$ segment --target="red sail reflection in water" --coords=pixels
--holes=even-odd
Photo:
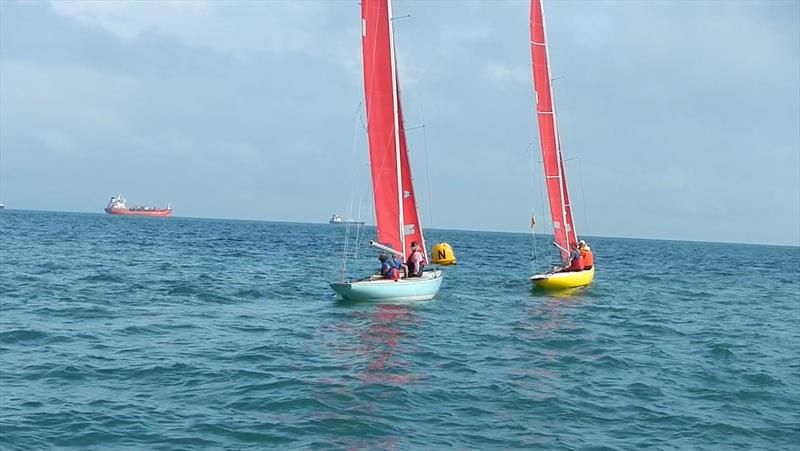
[[[398,369],[405,371],[405,367],[409,366],[410,362],[397,358],[397,354],[402,351],[401,345],[406,333],[402,330],[405,325],[416,324],[416,320],[408,307],[401,305],[381,304],[373,314],[371,323],[367,331],[362,334],[362,345],[359,350],[359,354],[368,358],[368,364],[363,374],[358,377],[364,384],[381,383],[404,384],[423,377],[417,374],[399,374]]]
[[[320,330],[323,340],[329,344],[335,360],[342,360],[352,364],[356,385],[367,387],[374,384],[379,399],[375,399],[375,391],[369,389],[370,395],[366,395],[358,388],[351,384],[352,378],[327,377],[316,379],[315,383],[326,386],[337,395],[332,396],[330,392],[317,397],[327,405],[335,406],[335,411],[318,413],[315,417],[321,420],[342,419],[341,409],[345,410],[349,422],[369,422],[381,415],[382,409],[379,404],[398,393],[394,390],[384,390],[380,385],[402,385],[423,379],[424,375],[409,373],[408,368],[414,363],[402,358],[403,354],[407,355],[410,347],[407,328],[419,324],[411,308],[402,305],[382,304],[369,307],[373,312],[355,312],[347,319]],[[333,446],[344,449],[380,449],[391,450],[398,449],[398,437],[392,436],[370,439],[356,439],[333,434],[329,439]]]

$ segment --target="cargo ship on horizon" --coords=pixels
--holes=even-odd
[[[168,217],[172,215],[172,209],[170,204],[164,209],[154,207],[142,206],[127,207],[125,198],[120,195],[112,196],[107,206],[104,210],[107,214],[118,215],[143,216],[164,217]]]
[[[329,221],[330,224],[352,224],[361,225],[365,224],[365,221],[345,220],[344,221],[340,215],[334,214]]]

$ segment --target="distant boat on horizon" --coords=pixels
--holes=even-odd
[[[170,204],[168,204],[167,208],[162,209],[154,207],[144,206],[127,207],[127,200],[120,195],[112,196],[107,206],[104,210],[107,214],[116,215],[145,216],[162,217],[168,217],[172,215],[172,209]]]
[[[352,224],[361,225],[365,224],[366,221],[344,220],[343,221],[342,217],[334,213],[329,221],[330,224]]]
[[[0,204],[0,209],[4,209],[5,208],[5,204],[1,203]]]

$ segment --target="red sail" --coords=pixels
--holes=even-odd
[[[562,248],[562,258],[567,262],[570,250],[576,247],[577,242],[567,188],[561,151],[558,138],[551,86],[542,5],[540,0],[531,0],[530,31],[534,86],[536,94],[538,122],[544,169],[555,242]]]
[[[384,0],[362,0],[362,42],[366,107],[374,201],[379,243],[404,251],[404,255],[409,255],[411,242],[417,240],[423,247],[422,232],[418,218],[402,119],[397,81],[392,79],[392,73],[395,68],[392,59],[393,54],[388,1]],[[400,177],[403,195],[401,218],[401,203],[398,191],[398,177]],[[399,142],[399,158],[395,142]],[[401,226],[405,231],[405,236],[401,236]],[[395,136],[397,123],[399,136]]]
[[[403,222],[405,230],[405,255],[407,256],[411,254],[410,246],[413,241],[417,241],[422,246],[423,254],[427,256],[427,252],[423,237],[422,228],[420,224],[412,178],[409,156],[407,150],[406,139],[403,122],[402,108],[398,109],[400,128],[400,134],[399,138],[401,151],[400,153],[403,195]],[[399,91],[398,94],[398,108],[399,106]]]
[[[365,0],[362,3],[362,41],[365,93],[371,170],[374,202],[379,242],[397,249],[401,249],[400,242],[398,193],[394,127],[394,95],[390,49],[388,8],[385,1]]]

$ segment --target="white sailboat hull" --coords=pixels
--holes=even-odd
[[[422,301],[432,299],[439,291],[443,277],[442,270],[425,271],[422,277],[394,280],[379,278],[371,278],[367,280],[337,283],[332,283],[331,288],[346,300],[357,301]]]

